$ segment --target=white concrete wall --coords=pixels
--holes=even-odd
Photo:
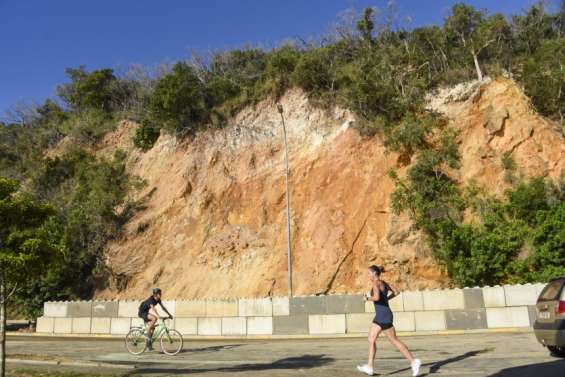
[[[361,295],[338,295],[334,296],[313,296],[293,298],[284,297],[204,300],[168,300],[163,302],[176,319],[168,324],[187,336],[248,336],[285,335],[284,331],[290,331],[294,334],[315,335],[363,334],[369,330],[374,314],[373,302],[363,302]],[[533,321],[535,313],[527,307],[534,305],[545,284],[510,285],[478,288],[413,291],[405,291],[389,302],[394,315],[394,324],[398,332],[413,332],[442,331],[461,328],[465,329],[528,328]],[[118,301],[76,302],[45,302],[44,315],[38,319],[36,332],[50,334],[109,334],[119,336],[127,333],[132,326],[143,326],[143,321],[136,316],[140,301],[134,300]],[[89,306],[93,306],[91,316],[86,316]],[[274,322],[280,323],[278,328],[274,329]],[[467,321],[466,318],[475,318],[475,322]]]

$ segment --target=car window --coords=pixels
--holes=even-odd
[[[540,295],[539,300],[548,301],[557,300],[560,293],[564,281],[562,280],[557,280],[548,284],[543,290]]]

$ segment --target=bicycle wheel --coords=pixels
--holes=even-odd
[[[128,352],[134,355],[138,355],[144,352],[146,348],[146,340],[145,335],[143,329],[137,328],[132,328],[128,333],[125,338],[125,342],[126,348]]]
[[[161,347],[164,353],[168,355],[174,355],[178,354],[181,350],[183,346],[183,339],[181,334],[177,330],[171,329],[166,331],[161,335],[160,340]]]

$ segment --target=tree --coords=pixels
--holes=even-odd
[[[483,75],[480,67],[478,58],[480,53],[490,45],[500,39],[507,26],[505,19],[500,15],[494,15],[485,19],[485,11],[478,11],[471,6],[460,3],[453,5],[452,13],[445,21],[445,30],[460,43],[464,50],[468,51],[472,56],[477,75],[479,81],[483,81]]]
[[[357,28],[361,36],[364,41],[371,45],[374,43],[373,35],[374,27],[375,27],[374,20],[374,8],[368,7],[364,10],[362,18],[357,21]]]
[[[57,89],[59,96],[73,109],[77,111],[94,110],[102,111],[108,113],[112,111],[112,102],[116,94],[117,84],[116,86],[117,79],[114,75],[112,69],[105,69],[95,70],[89,73],[86,71],[84,65],[76,69],[70,68],[66,69],[66,73],[71,80],[71,83],[59,86]]]
[[[523,80],[526,92],[531,99],[538,111],[544,115],[557,119],[563,122],[565,115],[565,37],[560,39],[545,41],[527,61],[524,69]]]
[[[52,208],[46,205],[35,202],[18,192],[18,184],[14,181],[0,177],[0,377],[5,377],[5,357],[6,308],[8,302],[20,287],[26,283],[30,276],[37,276],[44,271],[57,253],[58,247],[49,239],[47,227],[50,217],[54,212]]]
[[[545,2],[541,0],[532,5],[530,9],[523,15],[517,15],[512,18],[516,36],[516,49],[519,54],[533,55],[545,39],[551,38],[559,34],[559,14],[556,18],[557,34],[554,28],[553,21],[554,17],[547,13],[545,9]]]
[[[157,83],[149,101],[149,115],[152,121],[170,131],[175,131],[181,133],[192,133],[198,129],[209,117],[209,110],[206,101],[206,94],[205,87],[196,74],[193,68],[184,62],[180,62],[174,65],[172,72],[162,77]]]

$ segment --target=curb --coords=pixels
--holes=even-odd
[[[14,364],[37,365],[63,366],[86,367],[104,368],[125,369],[135,369],[134,365],[127,364],[123,364],[95,362],[71,361],[49,360],[37,360],[21,359],[7,358],[5,362]]]
[[[317,339],[366,338],[368,334],[362,333],[354,333],[352,334],[305,335],[262,335],[240,336],[209,336],[183,335],[183,340],[202,341],[260,340],[315,340]],[[465,330],[450,330],[417,332],[397,332],[398,337],[418,336],[457,335],[499,333],[531,333],[534,329],[529,328],[505,328],[487,329]],[[8,337],[52,338],[94,339],[105,340],[124,340],[125,334],[120,335],[102,334],[64,334],[7,332]]]

